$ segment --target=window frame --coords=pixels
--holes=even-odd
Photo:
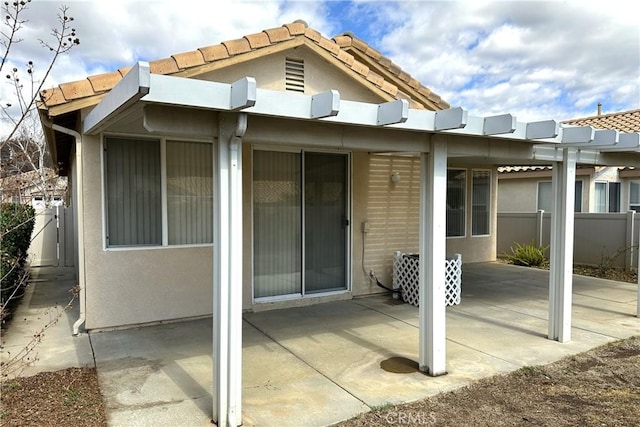
[[[608,181],[601,181],[599,180],[594,182],[594,201],[593,205],[594,209],[594,213],[609,213],[609,205],[608,201],[609,195],[609,190]],[[604,190],[604,206],[600,206],[598,202],[598,187]],[[603,209],[599,210],[599,206]]]
[[[631,180],[630,182],[629,180],[628,202],[628,209],[636,212],[640,212],[640,180]],[[638,192],[639,200],[637,200],[637,203],[633,203],[632,199],[631,198],[631,187],[636,184],[639,188],[638,187]]]
[[[473,168],[471,170],[471,201],[470,205],[471,223],[471,237],[484,237],[491,236],[492,226],[492,201],[493,179],[493,174],[491,169]],[[487,223],[487,233],[475,234],[474,231],[474,222],[473,222],[475,206],[476,206],[475,199],[474,184],[475,172],[488,172],[488,188],[487,192],[488,196],[486,207]]]
[[[459,171],[464,172],[464,186],[462,190],[462,194],[464,198],[462,205],[463,207],[463,211],[462,216],[463,220],[462,229],[462,234],[458,235],[448,235],[448,226],[445,226],[446,239],[463,239],[467,237],[467,227],[468,223],[467,216],[469,212],[468,207],[468,181],[469,169],[461,167],[447,167],[447,192],[449,191],[448,178],[449,171]],[[447,210],[446,217],[448,217],[448,202],[446,209]]]
[[[102,243],[104,251],[114,251],[147,250],[179,248],[213,247],[215,239],[215,233],[211,243],[183,244],[169,244],[167,200],[167,175],[166,148],[167,142],[202,143],[212,145],[212,168],[213,174],[212,178],[214,211],[215,210],[217,181],[216,167],[217,163],[217,138],[212,139],[187,137],[177,137],[162,135],[144,135],[125,133],[109,133],[101,133],[100,140],[100,150],[102,219]],[[108,138],[132,139],[150,141],[156,141],[160,146],[160,164],[161,182],[160,186],[161,208],[161,245],[122,245],[110,246],[107,238],[109,234],[108,225],[108,192],[106,171],[107,153],[107,142]]]

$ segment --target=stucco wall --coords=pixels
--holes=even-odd
[[[255,78],[258,88],[281,91],[285,90],[284,76],[285,72],[285,59],[290,58],[304,61],[305,77],[305,94],[309,95],[333,89],[339,91],[341,99],[376,103],[381,102],[382,98],[376,95],[358,81],[336,67],[328,67],[325,61],[305,47],[301,46],[295,49],[252,60],[208,73],[198,78],[230,83],[236,81],[240,78],[246,76]]]
[[[497,207],[499,212],[535,212],[537,209],[537,179],[499,179],[498,203]]]
[[[213,247],[197,247],[114,250],[104,249],[102,216],[103,200],[101,169],[101,149],[100,138],[85,136],[83,140],[83,158],[84,178],[83,183],[85,242],[84,246],[86,266],[86,329],[112,327],[211,314],[212,306],[212,271]]]

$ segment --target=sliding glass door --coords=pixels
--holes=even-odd
[[[253,232],[254,298],[301,295],[347,289],[347,270],[346,266],[348,221],[348,156],[343,154],[300,152],[283,152],[255,150],[253,157]]]

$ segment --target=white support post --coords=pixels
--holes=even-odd
[[[213,421],[219,426],[238,426],[242,424],[241,396],[242,376],[242,204],[242,137],[246,129],[246,114],[228,114],[220,113],[216,183],[217,192],[214,225],[215,235],[214,258],[213,346]]]
[[[567,342],[571,340],[572,292],[573,266],[574,209],[576,160],[576,149],[563,149],[563,162],[555,162],[553,166],[553,188],[554,206],[551,216],[551,261],[549,291],[549,315],[548,338],[560,342]]]
[[[431,153],[421,153],[420,223],[419,306],[419,369],[433,376],[446,374],[446,327],[445,294],[446,228],[447,149],[446,142],[439,136],[434,136],[431,145]]]

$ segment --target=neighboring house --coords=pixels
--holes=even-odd
[[[609,181],[605,179],[594,183],[601,188],[602,199],[606,199],[611,203],[612,193],[614,200],[617,196],[620,207],[620,211],[624,212],[629,210],[640,211],[640,170],[633,167],[621,167],[616,169],[617,173],[617,177]],[[600,129],[613,129],[623,133],[640,132],[640,109],[626,111],[607,114],[601,114],[601,106],[599,105],[597,115],[588,117],[569,120],[565,123],[577,126],[589,126]],[[603,196],[606,190],[607,196]]]
[[[300,21],[135,67],[64,84],[43,93],[39,108],[55,164],[70,178],[76,212],[81,316],[74,328],[101,329],[213,315],[214,419],[221,424],[239,425],[242,311],[286,307],[371,294],[381,290],[368,279],[370,269],[389,284],[394,251],[421,252],[419,367],[431,375],[446,374],[445,355],[444,258],[460,252],[463,262],[491,261],[496,257],[497,164],[551,164],[561,175],[555,199],[558,217],[564,219],[576,164],[640,166],[640,155],[585,148],[578,157],[565,143],[582,144],[589,140],[553,121],[519,124],[511,114],[475,118],[450,105],[373,48],[347,32],[330,40]],[[549,339],[570,340],[570,307],[561,296],[571,291],[571,276],[551,274],[549,319]],[[571,257],[571,230],[561,221],[553,223],[558,243],[551,269],[570,271],[565,264]]]
[[[552,168],[548,166],[503,166],[498,168],[498,212],[534,212],[540,210],[547,212],[552,211]],[[614,212],[620,212],[621,206],[621,186],[618,167],[585,166],[577,168],[576,173],[574,208],[575,212],[589,212],[593,213]]]
[[[585,166],[577,169],[576,174],[575,199],[575,212],[592,213],[623,212],[640,209],[640,172],[634,168],[595,166]],[[498,168],[499,193],[498,198],[498,212],[533,212],[538,210],[551,211],[551,166],[504,166]],[[600,104],[596,116],[568,120],[561,123],[576,126],[590,126],[597,129],[610,129],[625,133],[640,132],[640,109],[602,115]]]
[[[8,202],[38,205],[46,204],[48,198],[48,203],[59,204],[66,200],[67,192],[67,181],[66,177],[59,177],[54,170],[46,167],[42,172],[33,170],[26,172],[17,173],[0,178],[0,189],[2,202]]]

